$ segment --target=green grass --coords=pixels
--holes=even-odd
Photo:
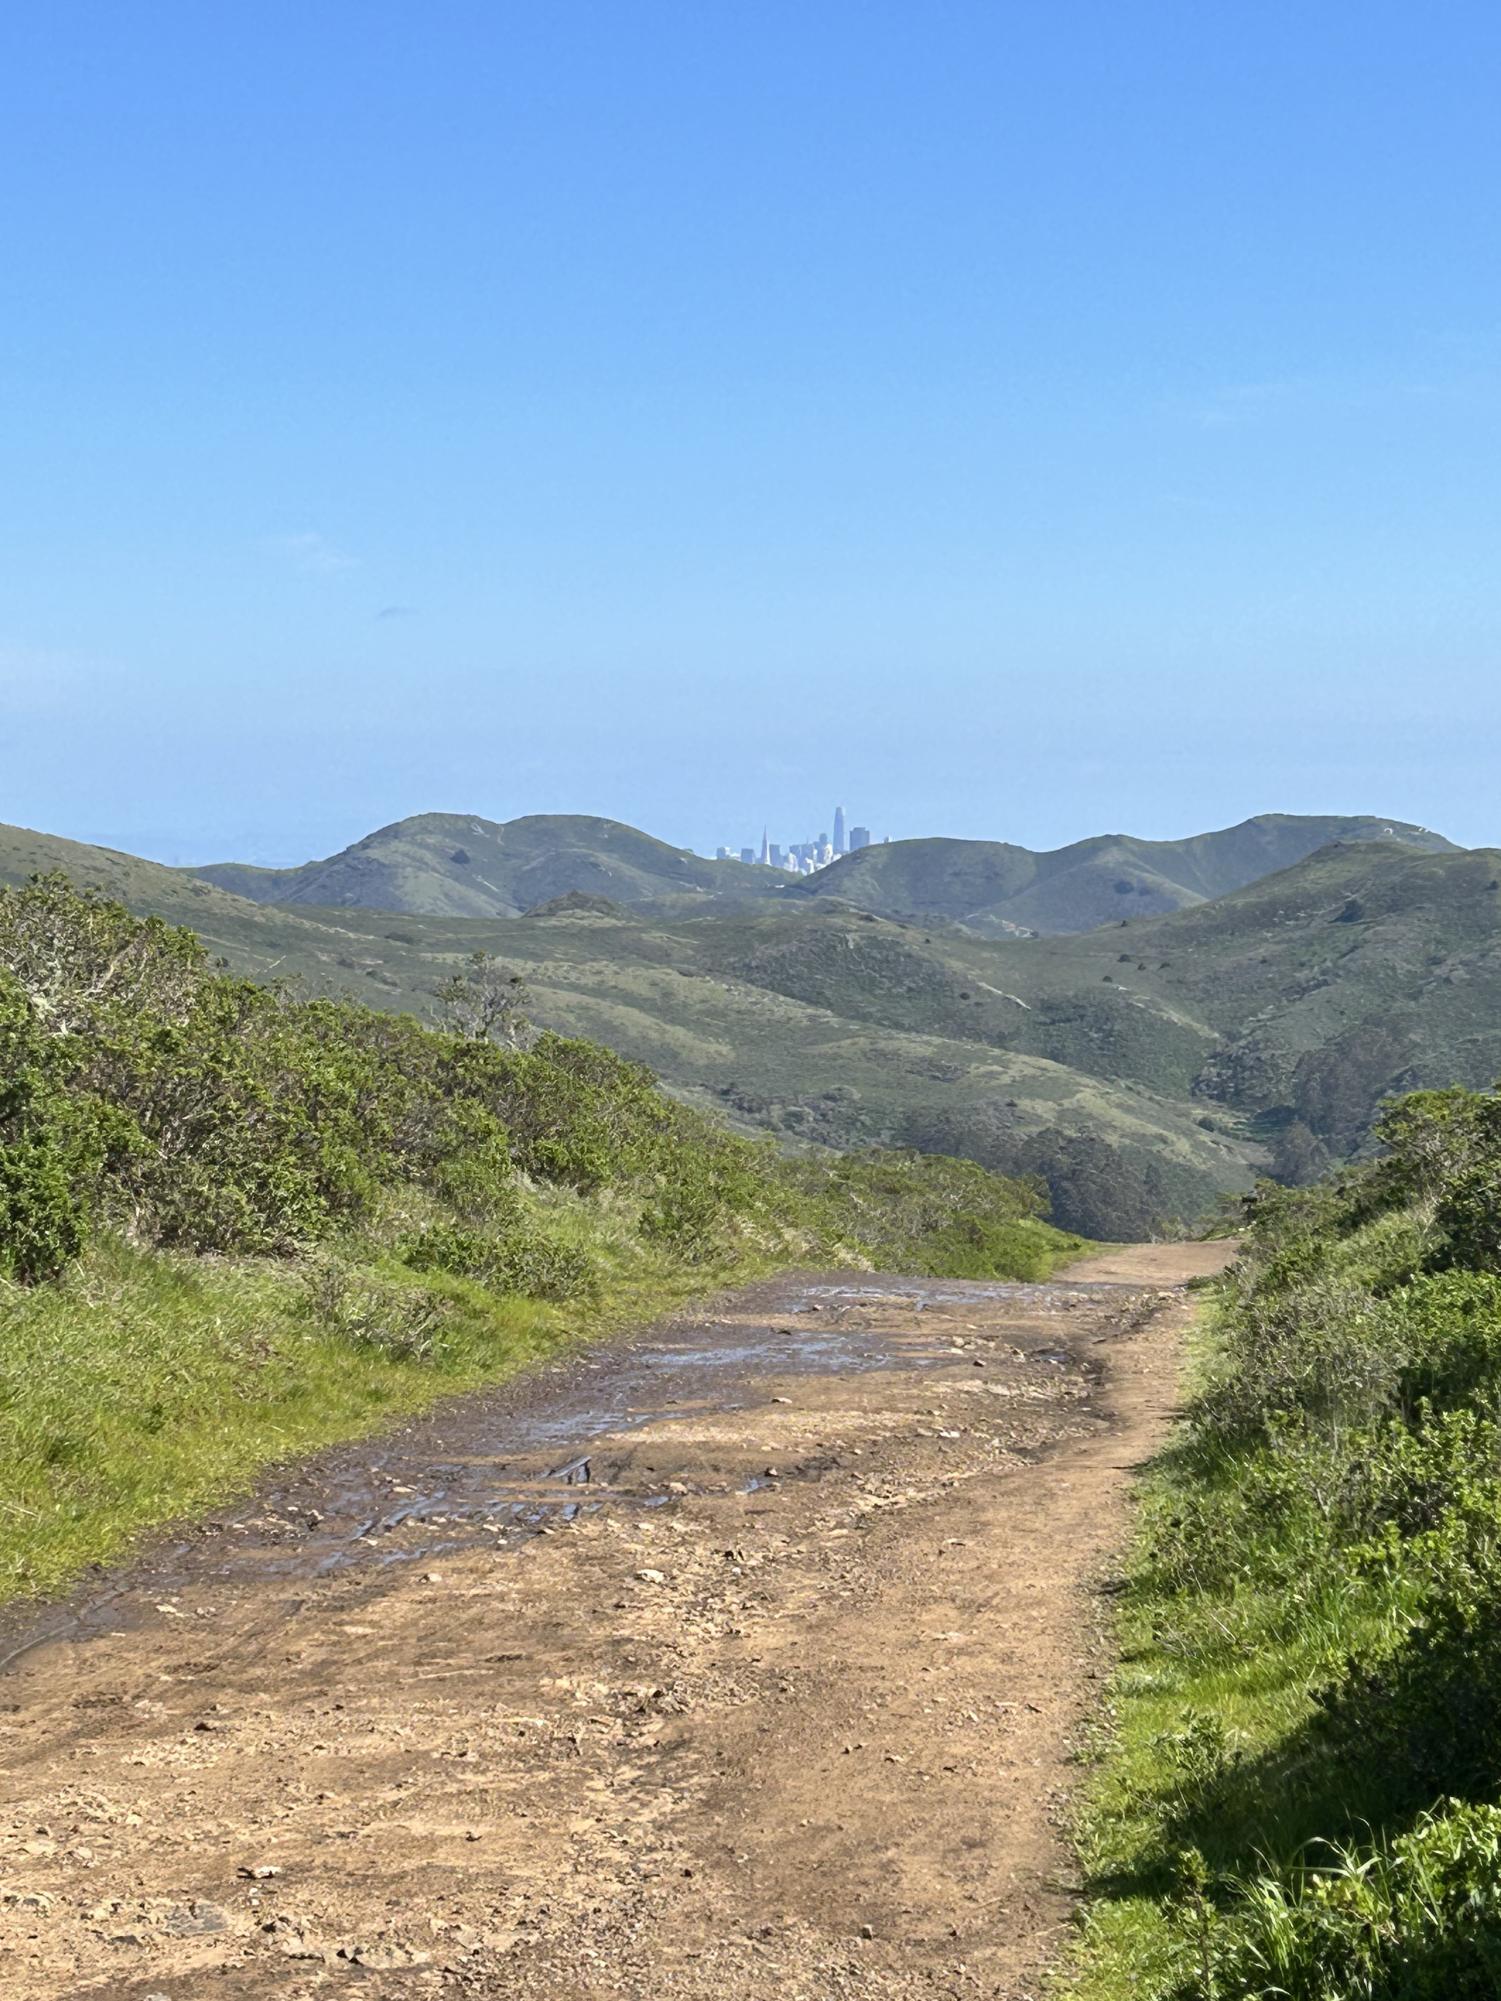
[[[417,1354],[340,1331],[312,1310],[308,1263],[173,1256],[102,1238],[58,1285],[0,1291],[0,1597],[56,1591],[86,1566],[116,1560],[145,1534],[245,1491],[267,1467],[386,1427],[451,1395],[498,1381],[565,1348],[660,1314],[726,1283],[747,1281],[769,1267],[755,1251],[691,1270],[646,1250],[625,1230],[579,1205],[571,1216],[549,1218],[555,1236],[587,1246],[606,1279],[598,1299],[560,1304],[490,1294],[481,1286],[442,1274],[415,1275],[394,1261],[352,1265],[388,1299],[442,1302],[431,1349]],[[363,1258],[366,1246],[335,1247]]]
[[[1252,1877],[1267,1863],[1286,1869],[1311,1842],[1359,1834],[1385,1807],[1381,1773],[1356,1774],[1309,1742],[1312,1691],[1334,1659],[1358,1647],[1380,1624],[1375,1595],[1346,1581],[1240,1578],[1219,1591],[1187,1593],[1163,1585],[1156,1563],[1160,1525],[1189,1506],[1200,1484],[1177,1437],[1146,1468],[1137,1491],[1138,1522],[1116,1603],[1117,1667],[1108,1686],[1104,1716],[1085,1752],[1092,1769],[1075,1832],[1086,1896],[1080,1942],[1058,1985],[1069,2001],[1157,2001],[1197,1971],[1196,1922],[1201,1887]],[[1185,1390],[1201,1387],[1213,1362],[1216,1341],[1213,1309],[1199,1314],[1185,1367]]]

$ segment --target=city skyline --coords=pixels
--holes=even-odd
[[[738,860],[747,865],[769,866],[794,874],[811,874],[845,856],[874,843],[869,827],[848,824],[844,805],[835,804],[832,823],[833,832],[823,831],[805,841],[788,844],[771,842],[768,822],[764,823],[760,842],[733,846],[722,843],[715,848],[715,860]]]

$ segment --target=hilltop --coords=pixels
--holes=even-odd
[[[1309,855],[1332,841],[1383,839],[1438,852],[1452,845],[1427,829],[1370,816],[1263,815],[1234,827],[1178,841],[1148,841],[1122,835],[1096,836],[1050,852],[999,842],[923,839],[866,847],[809,878],[696,856],[617,821],[584,816],[532,815],[501,823],[455,814],[425,814],[380,829],[332,856],[287,869],[264,869],[236,863],[209,864],[187,872],[254,902],[476,917],[517,917],[572,893],[601,897],[623,907],[692,907],[764,897],[830,896],[886,917],[947,918],[986,935],[1074,933],[1130,916],[1155,915],[1225,895]]]
[[[358,908],[436,915],[512,917],[571,892],[597,896],[625,906],[682,896],[736,899],[770,892],[780,880],[740,862],[709,861],[613,820],[585,816],[529,815],[502,824],[472,816],[434,813],[411,817],[372,833],[331,857],[280,871],[233,863],[205,865],[192,874],[258,903]]]
[[[1053,851],[1034,851],[1007,843],[943,839],[912,840],[860,850],[797,886],[803,894],[833,896],[886,916],[944,917],[991,936],[1027,931],[1049,934],[1081,932],[1126,918],[1157,915],[1218,898],[1289,866],[1335,841],[1393,841],[1425,851],[1453,851],[1451,842],[1425,828],[1372,816],[1270,815],[1256,816],[1235,826],[1176,841],[1155,841],[1115,834],[1089,838]]]

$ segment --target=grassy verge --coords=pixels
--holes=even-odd
[[[1120,1663],[1079,1837],[1089,1897],[1069,1992],[1085,2001],[1492,2001],[1501,1990],[1501,1093],[1414,1093],[1383,1116],[1386,1156],[1305,1191],[1261,1190],[1242,1251],[1201,1324],[1183,1423],[1141,1484],[1138,1533],[1118,1601]]]
[[[491,1292],[458,1276],[413,1274],[394,1260],[339,1264],[344,1312],[330,1316],[321,1277],[330,1265],[168,1255],[101,1238],[59,1284],[0,1296],[0,1466],[0,1598],[55,1590],[86,1566],[115,1559],[143,1533],[244,1491],[267,1466],[391,1425],[452,1394],[496,1382],[559,1350],[658,1315],[721,1285],[748,1280],[768,1268],[766,1258],[746,1253],[690,1269],[598,1228],[588,1231],[604,1281],[595,1297],[565,1304]]]
[[[1349,1579],[1329,1590],[1319,1580],[1234,1574],[1219,1589],[1187,1592],[1163,1564],[1164,1534],[1201,1512],[1205,1473],[1182,1429],[1144,1472],[1137,1494],[1137,1523],[1116,1603],[1117,1667],[1108,1688],[1104,1721],[1088,1753],[1094,1766],[1077,1832],[1087,1897],[1081,1941],[1062,1988],[1071,2001],[1138,2001],[1214,1988],[1202,1959],[1206,1925],[1212,1922],[1208,1889],[1247,1879],[1273,1857],[1291,1863],[1308,1842],[1349,1821],[1344,1772],[1309,1755],[1306,1736],[1314,1711],[1313,1692],[1331,1661],[1375,1627],[1379,1607]],[[1191,1398],[1213,1381],[1221,1348],[1211,1303],[1196,1318],[1183,1383]],[[1221,1467],[1216,1499],[1234,1510],[1234,1470]]]

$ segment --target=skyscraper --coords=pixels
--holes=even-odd
[[[850,830],[849,845],[849,850],[852,854],[871,844],[871,835],[869,829],[861,826],[856,826]]]
[[[835,810],[834,819],[833,850],[836,857],[846,853],[846,825],[844,808],[839,804]]]
[[[760,857],[761,864],[767,866],[771,865],[771,849],[769,841],[769,829],[763,826],[763,839]]]

